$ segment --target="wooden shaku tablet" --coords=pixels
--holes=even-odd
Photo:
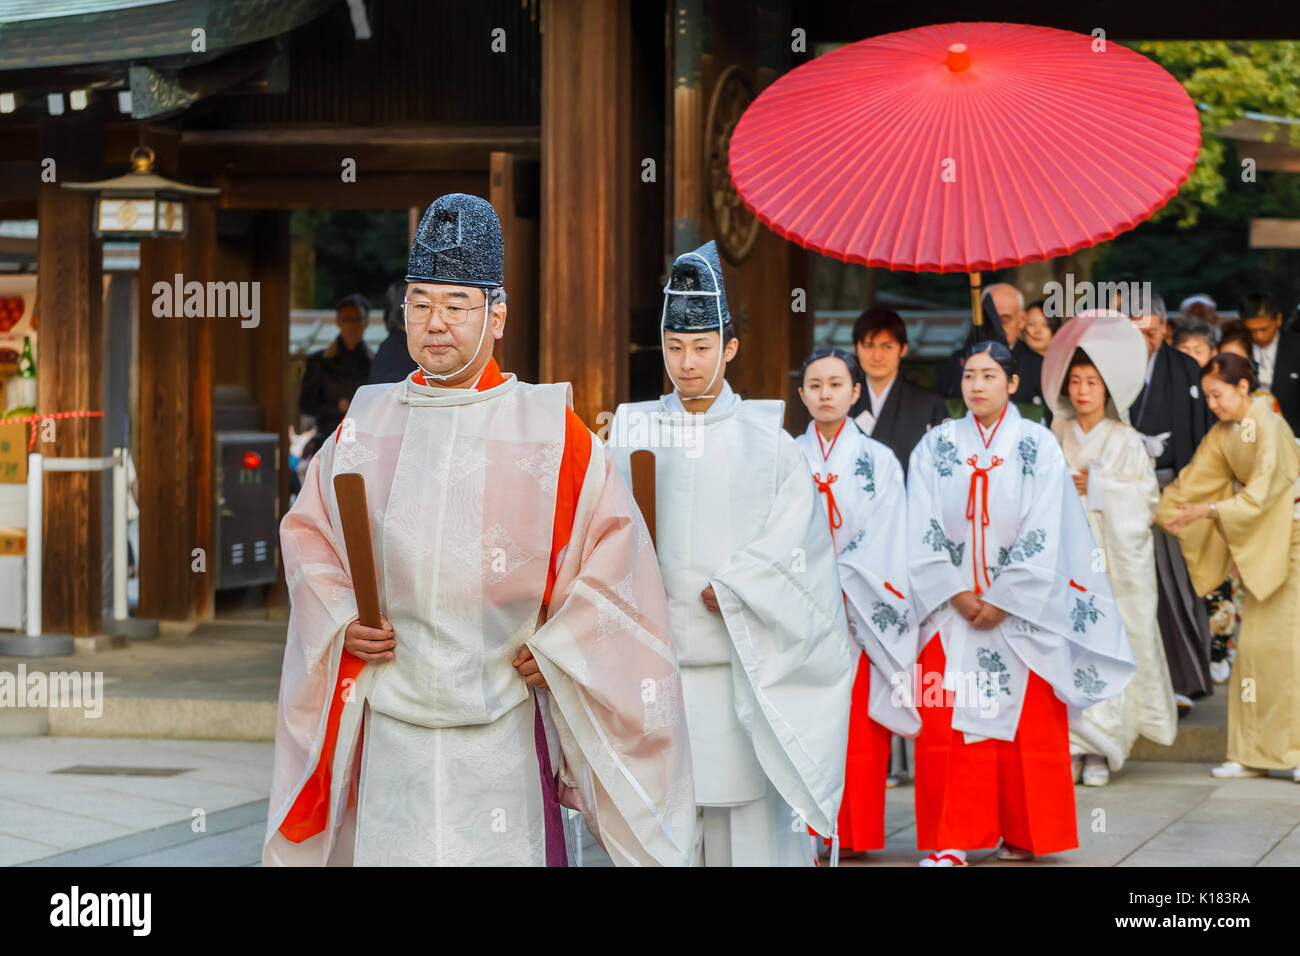
[[[382,628],[378,594],[376,570],[369,520],[364,478],[358,473],[337,474],[333,480],[360,623],[367,627]]]
[[[630,465],[633,496],[641,512],[652,540],[652,544],[656,544],[656,517],[655,513],[656,491],[655,458],[653,451],[645,449],[638,449],[630,454]]]

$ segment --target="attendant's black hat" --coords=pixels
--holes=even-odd
[[[412,242],[408,264],[407,281],[495,288],[503,285],[503,242],[500,224],[491,204],[480,197],[459,193],[440,196],[424,212]]]
[[[719,314],[724,333],[731,332],[731,319],[726,298],[721,265],[715,242],[711,240],[693,251],[680,256],[673,262],[665,292],[663,327],[665,331],[687,332],[696,331],[719,331]]]

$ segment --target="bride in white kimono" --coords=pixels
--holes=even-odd
[[[891,448],[867,436],[847,414],[862,388],[854,383],[855,360],[846,352],[834,348],[817,350],[804,363],[799,394],[814,419],[796,441],[803,452],[826,510],[851,632],[860,650],[853,689],[844,790],[838,820],[840,847],[845,856],[885,847],[885,791],[893,733],[913,739],[921,728],[915,706],[896,700],[891,688],[909,677],[917,654],[917,618],[906,595],[906,491],[902,468]]]
[[[966,351],[961,389],[969,414],[931,430],[914,449],[909,466],[907,532],[911,598],[921,615],[921,732],[916,745],[917,848],[955,848],[932,853],[921,865],[965,865],[965,849],[995,846],[1001,838],[1000,859],[1022,860],[1078,846],[1068,743],[1067,705],[1082,709],[1120,693],[1134,672],[1133,658],[1104,573],[1092,562],[1093,539],[1058,445],[1046,428],[1023,419],[1009,399],[1019,382],[1012,353],[1002,344],[983,340]]]
[[[1135,676],[1123,692],[1089,708],[1071,724],[1070,737],[1076,779],[1089,786],[1106,785],[1110,772],[1120,771],[1139,736],[1165,746],[1172,744],[1177,732],[1177,714],[1170,674],[1156,620],[1157,591],[1152,529],[1159,492],[1152,461],[1138,432],[1128,424],[1128,411],[1142,388],[1145,368],[1141,334],[1128,318],[1113,312],[1082,312],[1058,331],[1043,360],[1043,388],[1053,411],[1052,431],[1061,445],[1087,514],[1138,667]]]

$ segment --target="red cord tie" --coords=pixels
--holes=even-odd
[[[828,519],[832,533],[842,525],[842,518],[830,486],[837,480],[837,475],[828,473],[827,479],[823,480],[820,471],[813,475],[819,491],[827,496]]]
[[[983,469],[978,466],[978,455],[972,455],[966,461],[973,468],[966,511],[966,517],[971,520],[973,544],[977,544],[977,549],[972,550],[974,586],[974,593],[978,595],[984,592],[979,580],[981,565],[986,585],[991,586],[992,581],[989,575],[985,553],[985,529],[990,522],[987,503],[989,479],[988,472],[1003,463],[1003,459],[995,455],[991,457],[991,464]],[[980,501],[980,514],[976,516],[976,505],[977,495]]]
[[[91,418],[101,418],[105,415],[103,411],[78,410],[74,411],[44,413],[0,419],[0,425],[19,423],[30,423],[28,449],[29,453],[35,445],[36,425],[48,419]]]

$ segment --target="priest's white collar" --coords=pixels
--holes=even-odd
[[[440,388],[416,383],[413,379],[416,372],[412,372],[403,382],[399,401],[410,406],[454,406],[471,404],[489,400],[503,396],[514,390],[518,384],[518,380],[514,373],[504,373],[504,382],[482,391],[472,387],[463,388],[445,387]]]
[[[724,379],[721,391],[708,410],[702,413],[688,413],[676,390],[661,397],[661,404],[664,413],[688,417],[701,423],[709,423],[729,417],[737,411],[742,401],[731,388],[728,382]]]

